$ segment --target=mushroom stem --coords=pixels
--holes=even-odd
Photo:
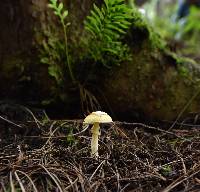
[[[98,138],[100,134],[100,130],[99,132],[100,128],[99,123],[94,123],[91,131],[92,133],[91,148],[91,155],[94,156],[98,157]]]

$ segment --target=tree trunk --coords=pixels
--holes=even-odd
[[[184,60],[171,53],[159,45],[153,31],[146,25],[138,25],[134,22],[127,38],[132,51],[132,61],[116,66],[111,69],[107,69],[102,67],[96,66],[96,76],[89,80],[91,86],[87,87],[98,99],[104,110],[112,111],[116,118],[122,117],[128,119],[132,119],[142,114],[148,117],[163,120],[170,120],[174,119],[184,111],[182,118],[190,112],[194,113],[199,111],[199,102],[200,98],[199,94],[199,78],[200,72],[197,64],[189,60]],[[48,97],[52,89],[56,84],[54,80],[49,76],[47,66],[40,63],[39,56],[39,47],[44,37],[44,32],[50,24],[55,26],[60,30],[52,11],[48,9],[46,0],[9,0],[2,3],[0,9],[0,65],[1,69],[0,74],[0,99],[8,98],[13,100],[27,102],[34,102],[39,103]],[[82,32],[83,26],[83,21],[92,6],[93,1],[85,0],[76,0],[65,3],[69,11],[71,25],[70,28],[70,39],[76,40]],[[71,114],[81,112],[76,108],[81,108],[79,101],[79,92],[74,92],[72,96],[71,93],[67,88],[66,92],[67,96],[65,97],[67,105],[63,107]],[[83,77],[91,72],[86,69],[83,70],[77,69],[78,75]],[[98,86],[99,94],[97,94],[95,86]],[[70,41],[72,46],[75,41]]]

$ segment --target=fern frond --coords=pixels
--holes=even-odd
[[[100,8],[98,7],[94,4],[89,16],[87,16],[85,23],[85,28],[92,36],[91,42],[96,44],[100,46],[98,51],[95,49],[93,50],[98,52],[97,55],[102,55],[102,58],[106,53],[104,52],[108,52],[111,54],[116,56],[117,57],[122,54],[118,52],[122,50],[128,51],[124,49],[124,45],[120,42],[124,34],[126,34],[127,30],[130,26],[131,24],[130,20],[132,17],[132,9],[126,5],[124,0],[104,0],[104,5]],[[95,55],[94,53],[91,55]],[[97,59],[95,56],[95,60]],[[101,61],[101,58],[97,58],[100,59]],[[102,51],[102,53],[99,52]]]

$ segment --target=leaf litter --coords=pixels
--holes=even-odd
[[[140,123],[115,122],[111,124],[104,125],[101,130],[101,135],[99,141],[99,158],[94,158],[90,156],[90,148],[91,136],[90,127],[83,127],[82,120],[64,120],[40,122],[35,117],[35,121],[22,122],[0,121],[1,127],[0,136],[0,192],[13,191],[32,192],[69,192],[141,192],[145,191],[152,192],[159,191],[163,192],[174,191],[200,191],[200,130],[198,126],[177,128],[177,126],[169,131],[166,127],[155,127]]]

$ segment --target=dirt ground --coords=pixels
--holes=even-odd
[[[175,125],[173,128],[169,129],[170,126],[150,126],[140,123],[115,122],[111,124],[104,125],[101,129],[101,135],[99,141],[99,158],[93,158],[90,154],[90,148],[91,136],[90,127],[83,127],[82,120],[51,121],[47,120],[39,121],[35,117],[33,121],[21,122],[13,122],[1,116],[0,125],[0,192],[57,192],[61,191],[78,192],[146,192],[190,191],[194,192],[200,191],[200,126],[192,124]]]

